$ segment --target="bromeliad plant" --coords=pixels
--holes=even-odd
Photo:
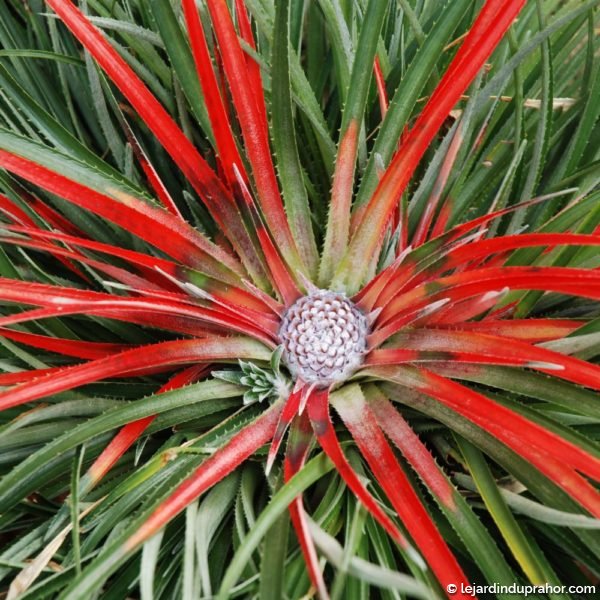
[[[598,446],[600,368],[592,363],[598,348],[600,194],[597,185],[599,63],[594,46],[595,2],[502,0],[398,1],[141,0],[11,0],[0,7],[0,171],[2,341],[0,406],[3,411],[0,510],[4,545],[0,573],[10,584],[8,597],[125,598],[137,584],[142,598],[250,597],[299,598],[310,589],[320,597],[384,597],[435,597],[467,582],[582,584],[600,577]],[[296,534],[288,536],[286,507]]]

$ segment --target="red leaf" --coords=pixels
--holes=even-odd
[[[409,363],[432,362],[451,362],[508,366],[529,368],[595,389],[600,389],[600,369],[593,364],[520,342],[499,337],[494,341],[473,338],[469,340],[458,331],[448,332],[416,329],[414,333],[424,333],[430,336],[428,341],[419,340],[417,336],[401,336],[393,341],[404,347],[398,348],[388,347],[371,351],[365,362],[365,366],[388,365],[397,365]],[[459,351],[461,342],[465,343]]]
[[[528,208],[556,196],[551,194],[487,214],[457,226],[435,238],[430,240],[416,250],[411,246],[399,255],[397,260],[378,274],[361,289],[353,298],[354,302],[358,302],[367,310],[371,310],[375,304],[383,306],[418,274],[423,271],[423,265],[433,264],[436,260],[440,260],[454,248],[458,248],[467,244],[471,244],[484,234],[482,227],[491,221],[513,212],[519,209]],[[476,229],[480,231],[465,237],[467,234]]]
[[[354,179],[354,174],[358,144],[359,124],[355,118],[349,122],[340,139],[333,178],[328,220],[319,276],[322,285],[328,284],[334,274],[337,263],[347,248],[350,224],[350,211]]]
[[[456,509],[455,497],[457,493],[455,488],[451,485],[435,461],[430,452],[400,413],[388,400],[378,393],[375,397],[370,398],[369,403],[378,424],[385,433],[400,450],[415,471],[425,483],[431,492],[435,495],[439,502],[452,511]]]
[[[156,417],[150,416],[125,425],[96,459],[82,479],[81,487],[85,489],[85,493],[94,487],[135,442]],[[158,394],[181,388],[201,378],[208,370],[207,365],[201,364],[189,367],[176,374],[163,386],[156,393]]]
[[[31,237],[63,242],[67,244],[96,251],[123,259],[143,272],[147,279],[160,282],[161,286],[168,288],[172,286],[172,279],[164,274],[185,282],[198,276],[198,272],[190,271],[176,263],[160,258],[102,243],[54,232],[35,229],[29,227],[7,226],[8,231],[25,234]],[[243,289],[204,277],[201,288],[216,298],[243,307],[268,314],[280,314],[273,307],[274,300],[270,298],[266,302],[261,292],[251,293]]]
[[[307,408],[313,429],[321,446],[329,458],[335,465],[336,469],[351,490],[358,498],[368,511],[400,546],[405,549],[410,548],[407,541],[397,527],[382,509],[360,480],[343,453],[330,419],[328,405],[329,393],[328,389],[314,389],[308,399]]]
[[[125,134],[134,154],[153,189],[165,208],[172,214],[182,220],[184,219],[165,185],[164,184],[141,146],[129,124],[123,118],[122,123]]]
[[[85,359],[93,359],[102,358],[126,350],[129,346],[125,344],[117,344],[64,339],[59,339],[47,336],[35,334],[3,328],[0,328],[0,336],[5,337],[12,340],[29,346],[46,350],[73,357]]]
[[[600,245],[600,236],[584,234],[560,233],[533,233],[527,234],[504,236],[475,241],[470,244],[456,248],[448,252],[440,268],[446,270],[476,259],[490,256],[490,255],[520,248],[539,246],[576,245],[582,246],[593,245]]]
[[[234,185],[236,180],[233,166],[236,165],[243,170],[243,163],[234,138],[228,114],[219,90],[219,85],[215,75],[203,27],[199,17],[197,8],[194,0],[182,0],[184,13],[199,80],[203,91],[206,105],[218,151],[220,162],[224,169],[231,189]]]
[[[564,267],[504,266],[493,268],[484,268],[439,278],[415,287],[391,301],[382,311],[379,321],[383,323],[399,316],[401,311],[414,311],[416,307],[425,305],[440,298],[446,298],[456,301],[493,291],[497,291],[507,287],[513,290],[517,289],[536,290],[561,293],[596,299],[600,299],[600,272],[590,270]]]
[[[62,371],[61,367],[53,367],[51,368],[39,369],[5,373],[0,374],[0,386],[5,386],[17,384],[29,381],[39,377]]]
[[[258,112],[261,119],[261,125],[264,130],[268,132],[268,121],[266,111],[266,104],[264,96],[259,63],[247,52],[245,52],[245,58],[249,76],[252,83],[251,88],[253,94],[256,102]],[[253,51],[257,50],[248,13],[245,6],[244,0],[235,0],[235,11],[240,32],[240,36]]]
[[[66,367],[62,371],[43,378],[34,380],[0,392],[0,410],[2,410],[77,387],[124,373],[155,367],[171,367],[205,361],[249,359],[261,358],[268,360],[269,352],[261,345],[245,338],[220,338],[215,337],[198,340],[181,340],[162,342],[148,346],[142,346],[116,354],[82,364]]]
[[[337,399],[332,403],[348,428],[378,481],[386,493],[404,525],[409,532],[440,582],[445,587],[449,584],[468,585],[468,581],[456,559],[446,544],[444,539],[414,490],[410,481],[399,464],[376,421],[371,409],[362,396],[350,398],[348,394]],[[465,594],[458,594],[458,597],[471,597]]]
[[[251,273],[259,273],[260,269],[253,251],[253,245],[233,199],[208,164],[158,101],[134,72],[118,54],[98,29],[94,27],[75,5],[68,0],[47,0],[48,4],[54,9],[64,23],[86,48],[135,109],[137,113],[157,138],[182,171],[195,190],[200,195],[212,216],[221,227]]]
[[[375,79],[378,95],[381,117],[382,122],[386,114],[389,103],[384,76],[381,67],[379,57],[376,55],[374,63],[374,71]]]
[[[344,277],[351,290],[356,289],[363,280],[367,266],[363,260],[363,256],[374,256],[382,240],[382,232],[420,160],[448,114],[481,68],[525,3],[525,0],[488,0],[480,14],[473,24],[459,51],[395,156],[379,184],[365,210],[355,216],[357,225],[352,228],[355,232],[348,251],[342,263],[347,272]]]
[[[424,369],[404,366],[402,367],[380,367],[371,369],[367,372],[392,381],[436,399],[494,436],[534,465],[551,480],[561,487],[596,517],[600,516],[600,493],[572,469],[576,469],[600,481],[600,459],[587,453],[576,445],[513,411],[474,391],[458,383]]]
[[[6,226],[6,230],[16,233],[20,233],[31,237],[63,242],[66,244],[88,249],[122,259],[135,266],[151,272],[156,273],[158,268],[163,271],[172,275],[176,275],[178,269],[183,268],[176,264],[167,260],[130,250],[125,249],[115,246],[53,231],[47,231],[30,227]]]
[[[34,240],[29,240],[12,236],[4,236],[0,235],[0,242],[6,244],[15,245],[22,248],[29,248],[40,251],[47,252],[68,266],[72,264],[71,260],[80,262],[94,268],[102,273],[111,277],[119,282],[130,286],[148,290],[157,289],[157,286],[138,276],[126,270],[116,266],[89,258],[79,252],[63,248],[52,244]],[[69,267],[89,283],[92,283],[90,279],[82,274],[79,270],[74,267]]]
[[[242,178],[236,165],[234,165],[234,171],[236,175],[236,179],[249,212],[258,238],[269,268],[270,275],[275,285],[275,288],[286,306],[293,304],[301,295],[299,290],[289,272],[288,268],[280,256],[277,248],[264,224],[261,216],[257,209],[251,194]]]
[[[10,200],[7,196],[0,194],[0,212],[6,215],[12,222],[33,227],[37,227],[36,223],[19,207]]]
[[[0,150],[0,166],[47,190],[120,226],[140,237],[184,264],[188,264],[218,278],[224,278],[232,283],[237,280],[232,273],[240,273],[239,265],[232,257],[200,235],[196,230],[167,212],[152,207],[141,201],[115,189],[111,192],[115,198],[98,192],[78,183],[22,157]],[[227,265],[227,270],[220,265]]]
[[[435,215],[441,197],[455,163],[458,153],[464,142],[463,121],[461,120],[457,126],[450,144],[441,166],[422,215],[417,226],[417,228],[411,242],[414,247],[421,245],[427,240],[431,225]]]
[[[269,144],[269,135],[266,119],[263,114],[264,107],[258,107],[253,89],[256,84],[262,86],[262,82],[254,81],[248,66],[230,15],[227,3],[223,0],[208,0],[207,4],[219,45],[225,71],[243,135],[247,154],[252,170],[258,194],[259,203],[270,230],[287,262],[296,268],[303,268],[303,262],[297,251],[286,216],[279,190]]]
[[[0,278],[0,299],[45,307],[45,311],[32,311],[0,317],[0,327],[27,321],[36,318],[46,318],[50,316],[84,313],[97,316],[108,315],[113,318],[126,319],[137,313],[147,313],[156,317],[157,327],[159,314],[177,320],[183,317],[189,317],[200,322],[199,326],[216,325],[226,330],[235,331],[252,336],[272,346],[276,330],[275,322],[257,316],[250,321],[217,308],[208,308],[175,298],[163,299],[157,294],[152,298],[137,298],[114,296],[108,294],[43,284],[27,283],[20,281]]]
[[[88,302],[82,302],[77,304],[70,304],[68,309],[64,306],[58,306],[47,308],[35,309],[11,315],[0,317],[0,327],[46,318],[79,314],[85,314],[133,323],[178,333],[202,337],[207,334],[214,334],[223,333],[223,329],[213,325],[200,322],[196,319],[185,316],[176,316],[172,314],[160,314],[153,310],[139,310],[118,308],[94,305],[92,311]]]
[[[295,531],[302,550],[312,584],[317,591],[321,600],[328,600],[329,596],[322,575],[317,554],[309,530],[301,494],[292,501],[288,508]],[[303,466],[311,443],[311,431],[310,422],[306,414],[297,417],[292,426],[284,466],[284,480],[286,484]]]
[[[193,474],[189,477],[165,500],[127,541],[123,548],[123,552],[129,552],[148,539],[203,493],[231,472],[264,444],[270,440],[273,434],[282,405],[277,403],[235,435],[222,447],[200,465]]]
[[[460,331],[470,331],[524,340],[530,342],[542,342],[566,337],[585,323],[581,321],[562,319],[533,319],[494,320],[476,321],[460,324]],[[451,325],[452,329],[456,329],[456,325]]]
[[[290,394],[285,403],[278,422],[269,451],[266,464],[266,474],[269,474],[286,431],[292,421],[299,411],[300,403],[302,397],[304,393],[304,386],[297,386]]]

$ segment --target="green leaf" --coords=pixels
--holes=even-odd
[[[272,133],[279,177],[281,183],[286,210],[291,228],[300,253],[304,257],[312,277],[316,274],[318,255],[312,224],[311,214],[306,189],[303,183],[303,175],[298,150],[292,111],[292,101],[290,75],[290,60],[289,21],[290,5],[289,0],[283,0],[277,3],[273,34],[271,87]]]
[[[316,545],[337,568],[344,568],[345,561],[349,573],[363,580],[380,587],[397,590],[415,597],[431,600],[435,599],[436,595],[422,584],[410,577],[389,569],[383,568],[355,556],[345,559],[345,551],[334,538],[328,534],[309,518],[310,530]]]
[[[209,414],[230,406],[229,398],[239,396],[241,392],[239,387],[216,381],[206,381],[186,388],[144,399],[109,410],[105,413],[86,422],[49,443],[23,461],[0,481],[0,510],[4,511],[37,488],[44,479],[45,469],[64,453],[80,444],[101,434],[139,419],[191,404],[197,404],[198,415]]]
[[[197,77],[194,63],[190,48],[186,38],[178,22],[169,0],[151,0],[150,5],[161,37],[164,43],[174,71],[190,104],[193,113],[207,136],[212,140],[212,130],[200,85]]]
[[[427,36],[423,45],[418,51],[393,96],[384,120],[381,125],[355,199],[355,207],[360,207],[368,202],[378,183],[377,167],[375,158],[378,154],[386,167],[395,152],[401,134],[421,93],[429,78],[433,68],[453,32],[458,26],[470,4],[469,0],[454,0],[445,5],[437,21]]]
[[[195,534],[196,554],[198,558],[198,568],[203,595],[209,596],[213,593],[210,574],[210,565],[209,552],[215,535],[225,519],[230,513],[239,485],[239,474],[235,471],[209,491],[201,501],[198,508],[195,526]]]
[[[216,598],[218,600],[227,598],[231,590],[240,576],[245,566],[262,539],[295,497],[331,470],[333,466],[324,455],[321,454],[310,461],[275,494],[268,505],[261,513],[234,556],[226,571]]]
[[[147,542],[143,546],[140,567],[140,588],[141,600],[154,600],[154,582],[155,572],[159,558],[159,553],[164,532],[160,531]]]
[[[543,585],[547,583],[558,585],[559,580],[535,542],[522,530],[503,499],[482,454],[471,444],[457,436],[456,439],[479,491],[491,515],[519,564],[528,577],[530,582],[535,585]],[[567,594],[551,594],[551,598],[568,598]]]
[[[585,515],[567,512],[548,507],[525,497],[521,494],[516,493],[499,486],[498,490],[509,507],[516,512],[541,522],[563,527],[567,527],[587,529],[600,529],[600,519],[596,519]],[[472,491],[477,491],[477,487],[471,478],[458,472],[454,477],[460,485]]]

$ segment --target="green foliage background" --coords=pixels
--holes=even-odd
[[[259,405],[244,409],[242,387],[213,379],[162,395],[152,395],[165,380],[158,377],[105,381],[53,397],[40,406],[9,409],[0,416],[0,589],[7,589],[13,578],[63,532],[63,538],[21,598],[80,598],[110,565],[110,555],[88,566],[104,548],[141,522],[204,457],[259,412]],[[453,223],[544,194],[554,195],[547,202],[516,212],[496,225],[499,232],[536,231],[594,232],[600,223],[599,157],[600,67],[597,1],[531,0],[460,105],[463,142],[443,194],[453,199]],[[138,598],[244,597],[264,600],[303,597],[309,586],[303,560],[285,514],[287,502],[302,490],[317,530],[334,599],[434,597],[441,592],[429,573],[411,564],[411,577],[396,572],[408,570],[382,530],[357,503],[323,455],[317,452],[302,472],[283,488],[278,468],[266,478],[260,453],[194,503],[133,559],[121,566],[98,597],[105,599]],[[88,56],[39,0],[0,2],[0,147],[29,157],[95,189],[119,188],[154,202],[120,125],[127,119],[189,222],[215,237],[218,230],[160,146]],[[580,515],[573,501],[500,443],[435,403],[416,400],[404,413],[463,495],[459,522],[449,521],[411,472],[414,484],[473,581],[584,583],[600,578],[600,540],[597,522]],[[342,108],[362,82],[351,79],[366,0],[292,0],[289,25],[290,65],[272,50],[288,45],[283,28],[274,28],[276,16],[274,0],[246,0],[258,36],[258,54],[273,122],[272,135],[283,192],[307,194],[318,242],[322,241]],[[364,202],[376,185],[378,164],[388,163],[404,128],[419,111],[452,56],[451,43],[463,34],[482,2],[471,0],[391,0],[377,47],[392,104],[382,123],[375,88],[371,84],[361,132],[356,203]],[[166,0],[86,0],[88,13],[206,156],[214,158],[211,131],[177,3]],[[595,454],[600,433],[600,410],[597,394],[537,374],[490,367],[485,380],[472,382],[497,401],[556,429]],[[27,324],[28,331],[79,339],[142,344],[164,339],[164,334],[134,325],[92,317],[68,317]],[[122,424],[154,413],[160,416],[97,488],[88,491],[81,475]],[[46,255],[7,243],[0,250],[0,276],[73,286],[69,270]],[[519,300],[518,314],[592,318],[581,334],[599,332],[598,307],[588,301],[512,291],[505,302]],[[404,201],[410,201],[410,227],[414,229],[433,188],[457,121],[450,119],[416,174]],[[127,248],[156,252],[131,234],[57,198],[35,190],[91,237]],[[55,355],[29,349],[0,337],[0,371],[10,372],[63,365]],[[516,253],[512,263],[599,267],[597,247],[549,253],[530,248]],[[0,189],[43,226],[45,220],[21,201],[23,183],[0,171]],[[580,358],[597,358],[600,346],[594,336],[567,349]],[[354,467],[370,481],[370,475],[346,432],[338,431]],[[83,267],[98,289],[115,291],[95,269]],[[80,522],[72,516],[97,504]],[[290,131],[299,153],[289,152]],[[5,315],[20,308],[4,305],[0,310]]]

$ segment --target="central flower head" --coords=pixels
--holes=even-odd
[[[283,358],[293,376],[298,379],[324,387],[344,381],[361,365],[366,348],[366,339],[368,331],[368,322],[366,317],[344,294],[326,290],[317,290],[299,299],[289,307],[283,318],[279,336],[284,348]]]

